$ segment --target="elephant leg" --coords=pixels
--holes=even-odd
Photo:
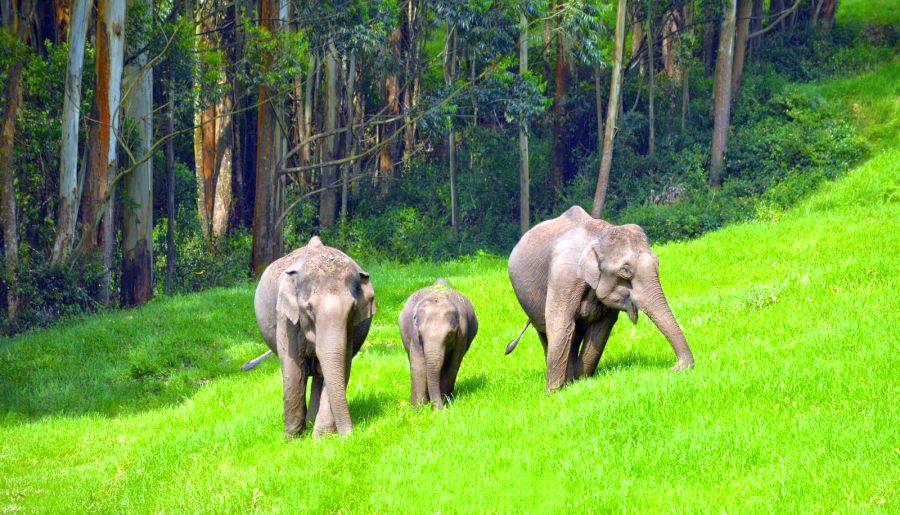
[[[581,354],[578,358],[575,369],[575,377],[593,376],[606,345],[612,329],[618,318],[618,311],[611,310],[598,321],[587,328]]]
[[[463,355],[464,342],[460,342],[455,351],[445,359],[445,363],[441,374],[440,387],[442,396],[450,398],[454,392],[457,375],[460,368]]]
[[[419,344],[414,341],[409,346],[408,354],[410,363],[411,385],[411,395],[410,399],[411,405],[414,408],[429,402],[427,389],[426,370],[425,360],[423,350]]]
[[[573,366],[570,357],[572,350],[572,341],[575,337],[575,316],[578,311],[578,305],[571,302],[572,296],[563,291],[557,291],[552,288],[547,293],[547,304],[545,316],[547,323],[547,358],[546,389],[548,393],[557,390],[563,386],[570,375],[569,371]]]
[[[291,437],[303,432],[305,428],[307,368],[299,355],[297,338],[299,338],[297,328],[287,320],[285,316],[280,316],[276,329],[276,339],[283,380],[283,412],[285,437]]]
[[[309,406],[307,411],[306,420],[307,423],[314,423],[317,417],[317,414],[319,410],[320,400],[322,395],[323,381],[321,374],[313,375],[310,397]]]
[[[580,350],[585,333],[584,329],[580,324],[576,324],[575,331],[572,338],[572,342],[570,346],[566,371],[566,382],[570,382],[576,378],[576,366],[580,352]]]
[[[318,411],[314,424],[313,435],[316,437],[331,433],[337,433],[337,425],[332,411],[326,384],[321,389]]]
[[[547,332],[549,337],[546,360],[546,391],[551,392],[557,390],[565,384],[570,364],[570,354],[575,331],[575,322],[570,320],[560,320],[555,327],[548,324],[548,329],[552,327],[552,330]]]
[[[547,334],[544,332],[537,331],[538,336],[542,346],[543,352],[545,358],[545,360],[547,355],[548,341]]]

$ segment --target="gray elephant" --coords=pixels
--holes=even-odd
[[[658,273],[658,259],[652,252],[643,230],[637,225],[615,226],[592,217],[580,207],[574,206],[557,218],[542,222],[524,234],[511,253],[508,265],[510,279],[517,298],[529,319],[519,336],[507,346],[506,353],[512,352],[530,322],[535,327],[542,344],[546,360],[546,390],[553,391],[574,378],[593,375],[619,312],[624,310],[636,325],[638,318],[638,309],[646,313],[671,344],[678,360],[672,371],[692,367],[693,357],[682,331],[670,309],[660,284]]]
[[[313,237],[306,245],[271,263],[263,273],[255,293],[254,306],[257,324],[271,351],[245,365],[243,369],[251,368],[273,351],[280,359],[283,381],[284,429],[286,436],[293,436],[304,431],[307,421],[314,421],[314,436],[335,432],[345,435],[351,432],[351,420],[346,395],[351,359],[358,352],[366,337],[376,308],[374,290],[369,277],[352,259],[339,250],[323,245],[319,237]],[[312,381],[309,411],[306,406],[306,386],[310,376]]]
[[[435,283],[412,294],[406,302],[399,316],[400,335],[410,360],[411,380],[411,405],[415,407],[430,401],[435,409],[444,408],[444,397],[452,396],[461,362],[477,332],[478,324],[471,301],[451,287],[445,279],[439,278]]]

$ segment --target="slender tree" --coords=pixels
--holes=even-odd
[[[740,85],[747,52],[747,45],[753,4],[753,0],[738,0],[737,7],[734,48],[731,83],[731,94],[732,98],[737,95]]]
[[[6,106],[0,131],[0,195],[0,214],[2,218],[3,231],[5,278],[7,293],[7,319],[9,328],[13,328],[17,319],[18,303],[18,283],[17,279],[18,259],[18,234],[15,193],[14,142],[18,110],[22,103],[23,87],[24,56],[17,52],[7,70],[5,81],[5,92]],[[6,4],[4,25],[3,29],[23,47],[28,44],[32,16],[34,12],[33,0],[14,0]]]
[[[116,170],[117,138],[119,124],[121,89],[125,41],[125,0],[97,0],[97,39],[95,47],[95,84],[93,118],[91,129],[91,154],[82,207],[84,226],[81,248],[87,255],[100,254],[103,266],[103,276],[101,280],[99,300],[108,304],[114,237],[113,209],[115,190],[110,186]]]
[[[62,113],[59,194],[55,240],[51,255],[51,263],[58,263],[67,257],[74,243],[78,208],[78,179],[77,175],[78,165],[78,148],[82,74],[86,35],[90,11],[89,0],[73,0],[71,7],[70,26],[68,37],[68,50],[64,97]]]
[[[347,68],[346,93],[344,100],[345,112],[345,120],[344,155],[349,156],[353,155],[354,136],[353,128],[354,120],[354,102],[356,75],[356,53],[350,50],[349,55]],[[340,215],[342,220],[346,220],[348,215],[349,191],[349,182],[352,169],[352,162],[347,162],[342,166],[341,177],[341,208]]]
[[[655,152],[655,107],[654,103],[655,89],[654,78],[655,74],[654,55],[654,38],[652,10],[648,9],[646,14],[647,18],[647,52],[646,57],[648,81],[648,154],[652,157]]]
[[[556,61],[554,75],[554,98],[552,115],[553,127],[553,139],[551,159],[550,190],[551,197],[555,200],[559,191],[562,187],[567,174],[567,170],[570,165],[570,148],[565,136],[566,101],[571,81],[569,63],[564,39],[563,20],[565,6],[563,0],[559,0],[555,7],[554,15],[556,26],[555,42],[556,54]]]
[[[125,306],[138,306],[148,301],[153,295],[152,269],[153,265],[152,254],[153,207],[152,194],[152,158],[147,155],[153,143],[153,69],[149,64],[145,49],[132,57],[125,69],[124,89],[129,95],[124,99],[127,116],[137,124],[140,149],[131,153],[140,161],[133,164],[134,170],[124,177],[124,192],[129,202],[123,202],[122,248],[122,272],[120,286],[121,304]],[[151,0],[130,0],[130,7],[141,6],[149,12],[152,8]]]
[[[519,133],[519,156],[520,224],[520,233],[524,234],[530,227],[530,195],[528,127],[526,120],[520,120]],[[518,42],[519,46],[519,72],[522,77],[528,73],[528,21],[526,16],[523,12],[520,16],[520,29]]]
[[[337,113],[340,100],[338,90],[338,67],[337,50],[332,42],[324,56],[325,78],[325,134],[325,140],[323,162],[329,162],[338,158],[337,136],[335,132],[337,128]],[[335,225],[338,206],[337,201],[338,192],[337,188],[338,172],[336,165],[327,165],[322,168],[321,186],[322,190],[319,196],[319,224],[325,227],[331,227]]]
[[[274,104],[275,95],[266,84],[260,84],[258,92],[257,142],[254,211],[252,233],[253,237],[251,267],[254,274],[259,277],[267,265],[282,255],[283,237],[283,228],[278,222],[280,215],[278,208],[283,202],[281,198],[283,191],[277,169],[282,138]],[[278,30],[279,7],[277,0],[259,0],[259,21],[264,30],[271,32]],[[265,65],[271,65],[272,56],[264,55]]]
[[[710,185],[715,188],[720,187],[722,183],[721,170],[723,166],[730,121],[731,94],[732,88],[732,72],[735,32],[736,0],[727,0],[721,26],[719,44],[716,62],[716,70],[714,82],[714,120],[710,166]]]
[[[621,99],[622,65],[625,34],[627,30],[626,24],[627,0],[618,0],[613,51],[613,68],[610,83],[610,93],[607,108],[607,117],[604,134],[603,153],[601,158],[591,214],[597,219],[601,216],[605,200],[612,158],[614,137]]]
[[[446,145],[448,157],[451,204],[451,226],[455,232],[458,231],[458,205],[456,177],[456,146],[454,126],[452,115],[447,115],[446,120],[447,134]],[[459,56],[457,28],[452,25],[448,28],[443,55],[443,76],[446,87],[452,85],[456,78]]]

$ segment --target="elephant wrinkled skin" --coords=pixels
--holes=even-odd
[[[661,287],[658,274],[658,259],[652,252],[643,230],[637,225],[615,226],[592,217],[580,207],[574,206],[559,217],[540,223],[524,234],[511,253],[508,266],[510,279],[518,300],[540,338],[546,358],[546,390],[553,391],[574,378],[593,375],[619,312],[626,311],[634,324],[638,322],[638,310],[646,313],[671,344],[678,360],[672,371],[692,367],[693,357],[682,331],[669,307]],[[511,352],[518,342],[518,338],[507,347],[507,353]]]
[[[418,290],[409,297],[400,313],[398,322],[402,340],[410,361],[411,383],[411,405],[415,407],[430,401],[435,409],[444,408],[444,397],[452,396],[461,362],[477,332],[478,325],[473,306],[468,298],[450,287],[446,280],[440,278],[431,286]]]
[[[318,237],[313,237],[308,244],[271,263],[263,273],[255,293],[254,308],[258,326],[269,348],[280,359],[283,381],[284,429],[286,436],[293,436],[304,431],[307,421],[314,421],[314,436],[335,432],[345,435],[351,432],[351,420],[346,395],[352,357],[356,355],[367,336],[375,309],[374,290],[367,274],[349,257],[341,251],[323,245]],[[309,411],[306,405],[306,388],[309,377],[312,381]],[[247,364],[252,367],[259,359]]]

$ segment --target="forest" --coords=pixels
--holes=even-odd
[[[527,228],[576,204],[607,220],[641,224],[653,242],[688,239],[725,224],[784,209],[864,155],[866,147],[845,114],[789,84],[848,74],[892,52],[897,28],[885,24],[860,36],[854,23],[835,26],[836,1],[605,1],[504,2],[466,1],[305,2],[276,1],[4,0],[1,75],[5,87],[0,168],[3,179],[2,331],[11,333],[82,313],[146,303],[155,294],[195,291],[238,283],[258,275],[269,262],[316,234],[354,255],[402,262],[451,259],[480,252],[504,255]]]

